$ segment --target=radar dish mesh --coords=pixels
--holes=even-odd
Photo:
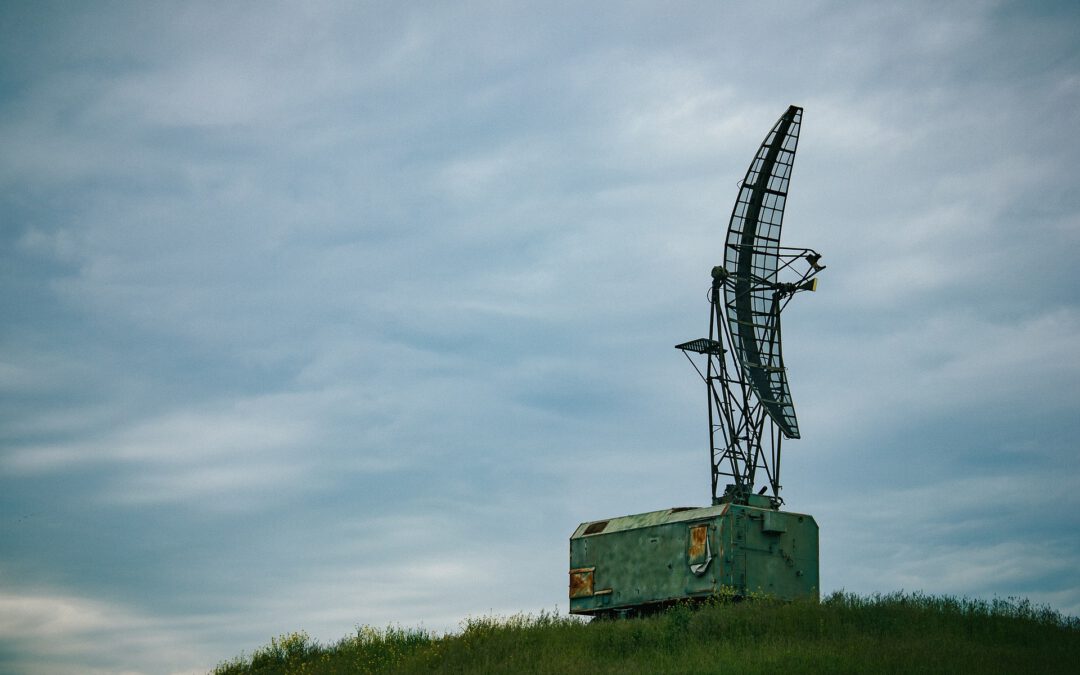
[[[734,279],[725,285],[726,315],[735,350],[742,368],[757,398],[786,437],[799,438],[799,430],[782,358],[780,334],[780,311],[782,295],[777,288],[781,226],[801,122],[802,108],[792,105],[773,127],[760,147],[743,180],[730,222],[725,246],[725,266]]]

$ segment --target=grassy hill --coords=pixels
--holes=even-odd
[[[1022,600],[983,601],[900,593],[866,598],[838,592],[819,602],[780,603],[766,600],[735,602],[717,600],[699,607],[679,606],[649,618],[591,622],[550,614],[465,620],[462,632],[438,636],[423,630],[391,627],[381,631],[366,627],[332,645],[319,645],[302,632],[277,638],[255,652],[217,666],[213,675],[381,673],[816,673],[1080,673],[1080,620]]]

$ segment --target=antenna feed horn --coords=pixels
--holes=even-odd
[[[724,281],[731,275],[724,266],[714,266],[711,271],[711,275],[713,280],[713,287],[717,288],[723,285]]]
[[[806,259],[815,271],[820,271],[825,269],[827,266],[820,264],[821,254],[815,252],[811,252],[806,255]]]

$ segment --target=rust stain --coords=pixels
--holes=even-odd
[[[569,597],[572,598],[590,597],[594,595],[593,589],[594,581],[594,572],[595,568],[580,568],[570,570],[570,576]]]
[[[688,552],[688,556],[692,561],[704,559],[706,554],[706,546],[708,529],[708,525],[698,525],[690,528],[690,542]]]

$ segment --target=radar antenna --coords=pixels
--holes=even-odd
[[[774,509],[780,507],[780,464],[782,439],[799,439],[800,434],[782,356],[780,314],[797,292],[816,290],[821,255],[811,249],[780,246],[781,226],[801,123],[803,108],[791,105],[770,130],[750,165],[740,187],[727,232],[723,265],[714,267],[709,295],[709,337],[678,344],[707,386],[712,496],[713,504],[729,502],[747,504],[758,482],[764,483],[758,495],[771,491],[768,497]],[[729,480],[720,496],[717,489],[722,476]],[[705,357],[704,371],[690,353]]]

